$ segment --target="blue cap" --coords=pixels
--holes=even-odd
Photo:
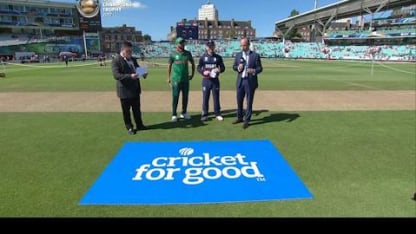
[[[208,40],[206,43],[207,46],[215,46],[215,42],[212,40]]]

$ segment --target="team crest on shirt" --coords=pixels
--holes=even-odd
[[[177,61],[179,59],[179,55],[176,55],[175,58]]]

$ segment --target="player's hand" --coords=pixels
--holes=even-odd
[[[139,76],[135,73],[131,74],[131,76],[132,79],[137,79],[138,77]]]
[[[239,64],[238,66],[238,70],[239,72],[243,71],[244,67],[244,64]]]
[[[209,76],[210,72],[207,70],[206,69],[203,73],[204,76]]]
[[[255,74],[256,70],[252,68],[248,68],[247,71],[247,73],[251,74]]]

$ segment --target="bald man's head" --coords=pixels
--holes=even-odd
[[[240,46],[243,51],[247,51],[249,50],[250,42],[248,39],[249,38],[242,38],[240,41]]]

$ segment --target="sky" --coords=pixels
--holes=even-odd
[[[106,12],[102,9],[101,14],[103,27],[112,27],[125,25],[133,26],[144,34],[150,35],[153,41],[166,40],[171,26],[175,26],[177,22],[183,19],[194,19],[198,17],[198,10],[202,5],[207,3],[207,0],[99,0],[103,7],[106,3],[108,8],[108,4],[113,3],[123,3],[129,7],[120,10],[115,12]],[[211,0],[218,11],[219,20],[227,20],[246,21],[251,20],[253,26],[256,30],[256,37],[267,37],[273,35],[275,22],[287,18],[294,9],[302,13],[308,11],[313,10],[315,1],[313,0]],[[337,2],[337,0],[318,0],[318,7],[322,7]],[[52,0],[51,1],[75,3],[78,0]]]

